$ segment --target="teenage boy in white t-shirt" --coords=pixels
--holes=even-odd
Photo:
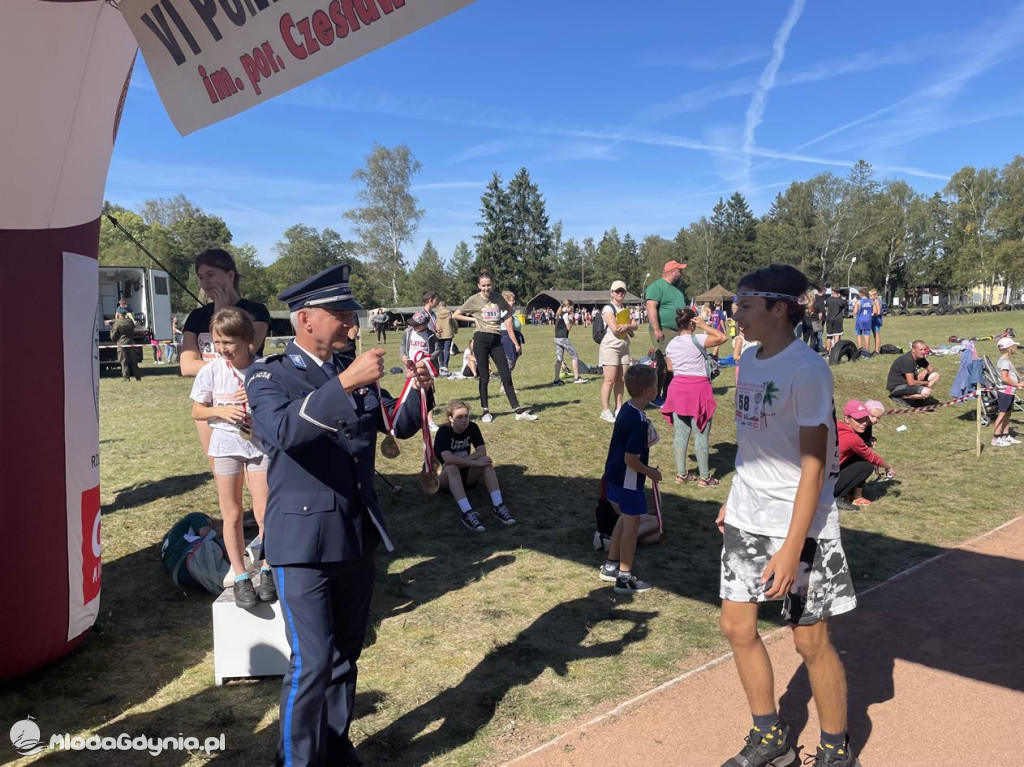
[[[804,275],[790,266],[772,265],[745,276],[738,285],[736,321],[745,338],[761,344],[743,353],[735,398],[737,433],[736,478],[715,522],[724,535],[721,571],[721,628],[731,645],[754,721],[742,751],[721,767],[784,766],[796,764],[797,757],[789,742],[789,730],[778,718],[770,659],[757,630],[758,602],[783,600],[782,614],[792,628],[795,646],[806,666],[822,729],[814,767],[860,767],[849,748],[847,736],[847,692],[844,668],[828,636],[828,618],[854,609],[857,600],[842,544],[833,492],[839,462],[833,397],[834,383],[827,363],[793,335],[804,316],[809,283]]]

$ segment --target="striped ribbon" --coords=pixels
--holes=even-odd
[[[652,492],[655,514],[658,521],[659,529],[659,533],[664,534],[665,530],[663,521],[662,510],[662,501],[659,483],[652,480]]]
[[[930,412],[975,398],[981,393],[998,391],[1003,387],[999,386],[997,387],[986,387],[962,397],[950,400],[942,403],[914,408],[905,408],[885,409],[884,415],[909,414],[923,412]]]

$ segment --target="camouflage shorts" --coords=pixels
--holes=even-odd
[[[824,619],[853,610],[857,606],[851,574],[840,539],[816,540],[808,538],[801,554],[796,581],[783,599],[782,617],[789,623],[796,625],[812,625]],[[752,603],[768,601],[765,596],[766,586],[759,580],[769,560],[782,546],[784,539],[750,533],[726,524],[721,562],[720,597],[725,601]]]

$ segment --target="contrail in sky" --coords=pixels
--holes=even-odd
[[[749,186],[753,150],[755,146],[755,131],[762,121],[768,95],[775,85],[777,74],[785,54],[785,50],[789,37],[805,6],[805,0],[794,0],[784,21],[776,34],[772,48],[772,57],[761,74],[757,89],[753,95],[747,110],[743,136],[743,187]]]

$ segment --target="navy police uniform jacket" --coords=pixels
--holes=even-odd
[[[374,524],[386,548],[393,551],[373,484],[377,433],[386,431],[376,387],[363,387],[348,395],[337,376],[328,376],[314,359],[290,341],[283,355],[270,355],[249,367],[245,383],[255,428],[271,460],[268,477],[270,491],[265,520],[265,557],[272,566],[333,563],[357,559],[364,555],[364,541],[377,538],[364,535],[364,525]],[[414,435],[421,425],[418,391],[412,391],[394,424],[396,438]],[[332,360],[339,373],[348,365],[337,353]],[[384,403],[390,413],[397,401],[383,391]],[[428,392],[428,408],[433,406],[432,393]]]

